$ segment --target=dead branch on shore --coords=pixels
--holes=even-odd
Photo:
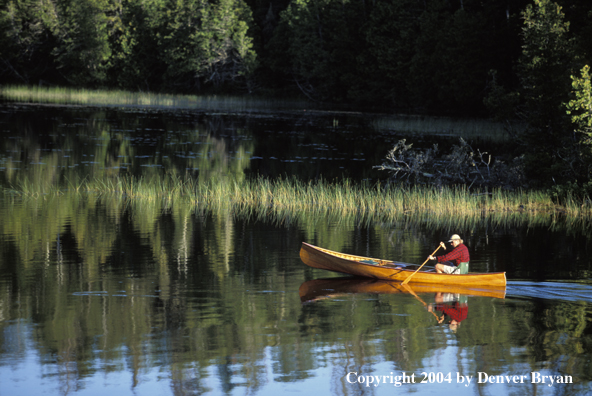
[[[509,163],[496,159],[490,153],[474,149],[461,137],[459,144],[453,146],[449,154],[441,154],[437,144],[430,148],[422,150],[412,149],[412,144],[407,144],[405,139],[400,140],[388,153],[382,165],[373,167],[380,170],[387,170],[390,174],[389,182],[398,183],[432,185],[440,187],[444,185],[465,185],[469,187],[484,187],[512,189],[523,186],[525,182],[522,162],[522,158],[515,158]]]

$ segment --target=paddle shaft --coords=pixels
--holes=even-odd
[[[414,272],[401,283],[404,285],[406,285],[413,276],[429,261],[429,256],[428,259]],[[438,247],[430,256],[432,256],[440,249],[441,245],[438,246]]]
[[[427,303],[426,303],[413,291],[411,287],[405,284],[406,285],[403,285],[407,291],[408,291],[417,299],[427,308],[429,307]],[[431,312],[436,318],[436,319],[440,320],[440,318],[437,314],[432,311],[428,311]]]

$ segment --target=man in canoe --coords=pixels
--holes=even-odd
[[[454,234],[449,241],[453,247],[452,251],[444,255],[436,257],[432,255],[428,256],[430,260],[435,260],[439,263],[435,267],[437,273],[456,274],[464,274],[468,273],[468,268],[470,257],[468,250],[459,235]],[[445,242],[441,242],[440,245],[446,250]]]

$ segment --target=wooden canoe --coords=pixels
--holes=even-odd
[[[342,278],[318,279],[306,281],[299,287],[299,294],[302,302],[308,302],[337,297],[346,294],[425,294],[443,293],[458,294],[469,296],[486,297],[505,299],[506,287],[469,286],[429,284],[415,283],[411,282],[405,285],[398,282],[393,282],[377,279],[351,277],[347,278]]]
[[[303,242],[300,252],[300,256],[303,262],[310,267],[365,277],[402,282],[414,272],[416,268],[410,269],[403,263],[371,258],[340,253],[319,247]],[[477,285],[483,285],[491,287],[504,287],[506,283],[505,272],[489,273],[472,273],[460,275],[440,274],[435,272],[419,271],[411,278],[411,282],[433,284],[448,284],[468,286]]]

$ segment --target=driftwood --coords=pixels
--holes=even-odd
[[[509,164],[495,159],[488,152],[475,151],[464,139],[460,138],[459,145],[454,145],[449,154],[442,155],[436,143],[432,148],[421,150],[412,149],[412,144],[407,144],[405,139],[399,141],[388,153],[382,165],[373,167],[377,169],[387,171],[391,174],[388,182],[414,184],[428,184],[437,186],[450,185],[465,185],[469,187],[499,187],[511,189],[524,185],[525,180],[521,158],[515,159]]]

